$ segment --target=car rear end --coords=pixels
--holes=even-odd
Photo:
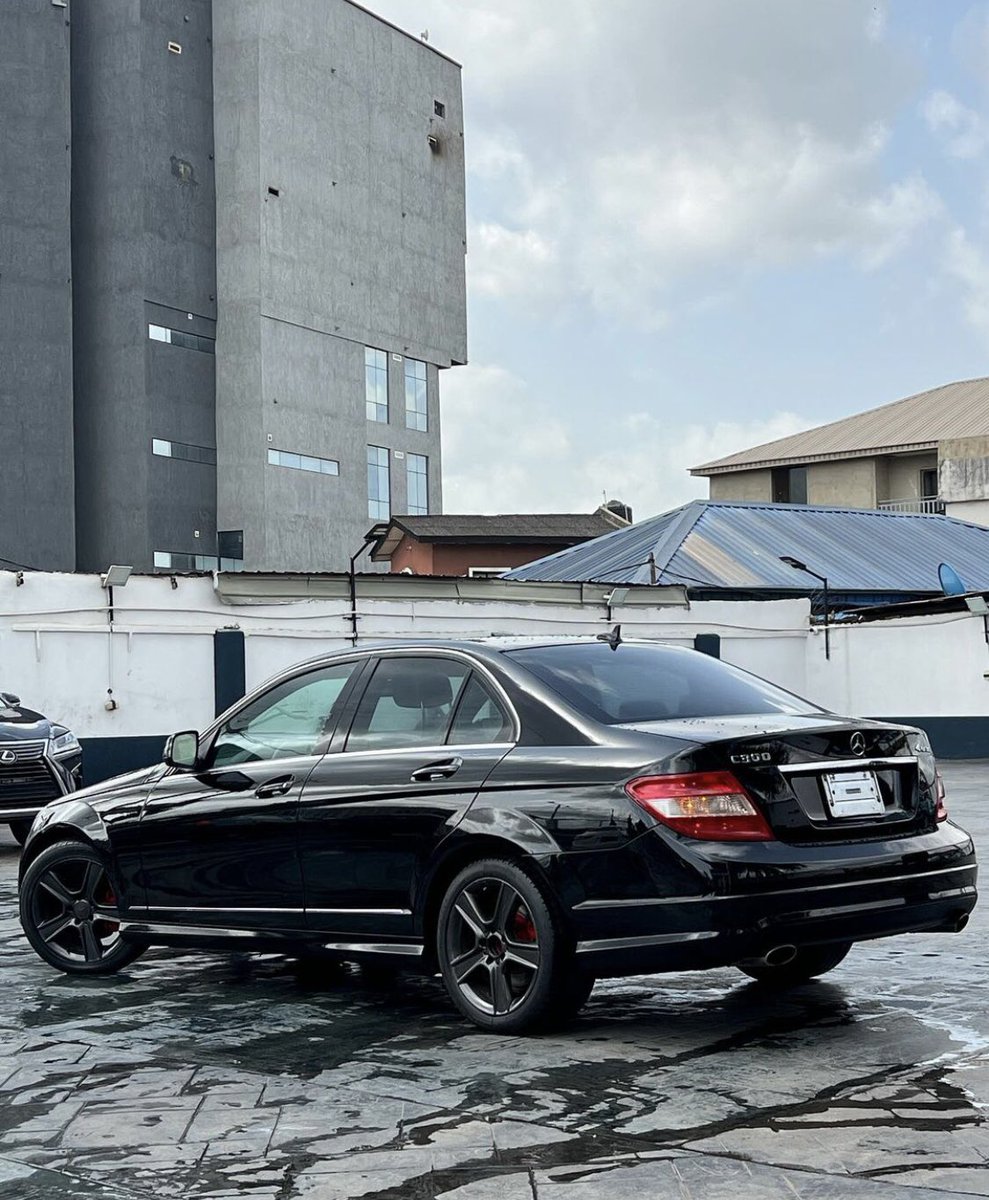
[[[620,974],[728,964],[773,954],[780,962],[795,947],[857,941],[909,932],[961,930],[976,902],[976,862],[972,839],[947,818],[946,798],[928,739],[922,731],[888,723],[838,718],[731,668],[687,651],[655,646],[629,655],[626,670],[618,662],[626,648],[620,645],[611,660],[593,652],[570,655],[565,674],[553,657],[529,655],[549,683],[562,678],[561,695],[597,718],[615,740],[632,739],[643,753],[643,765],[614,784],[613,795],[650,826],[613,855],[611,864],[569,854],[567,865],[579,879],[573,913],[578,952],[594,974]],[[620,720],[633,712],[648,719]]]

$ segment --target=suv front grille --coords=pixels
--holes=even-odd
[[[0,743],[0,812],[28,805],[40,805],[61,795],[61,790],[44,757],[45,741],[32,742]],[[15,756],[12,762],[3,762],[2,758],[11,754]]]

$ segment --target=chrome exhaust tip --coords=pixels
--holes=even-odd
[[[787,965],[795,959],[797,955],[797,948],[793,945],[788,944],[775,947],[767,952],[764,957],[764,961],[768,966],[779,967]]]

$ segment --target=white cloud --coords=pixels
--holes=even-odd
[[[987,134],[986,123],[981,115],[964,105],[952,94],[943,90],[935,90],[927,96],[921,107],[921,112],[930,130],[940,136],[948,154],[959,159],[973,159],[981,156],[986,148]]]
[[[884,178],[885,129],[907,89],[908,70],[885,38],[885,3],[864,10],[860,0],[836,0],[811,8],[785,0],[740,4],[733,0],[506,0],[378,0],[374,7],[396,21],[428,23],[433,43],[464,62],[468,165],[481,211],[473,217],[468,259],[474,289],[527,305],[566,294],[650,329],[719,284],[718,277],[841,253],[872,269],[901,251],[938,208],[936,195],[922,177]]]
[[[989,338],[989,257],[983,249],[973,243],[963,228],[957,227],[949,234],[946,244],[944,260],[946,273],[960,286],[962,297],[962,306],[968,323],[982,335]]]
[[[505,512],[592,511],[606,495],[630,503],[638,520],[707,495],[707,479],[690,477],[688,469],[703,462],[800,431],[814,422],[783,411],[755,421],[677,424],[643,411],[615,417],[590,445],[578,442],[551,402],[537,398],[523,380],[500,367],[474,365],[443,376],[444,508],[446,512]]]

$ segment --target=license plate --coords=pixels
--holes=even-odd
[[[883,815],[885,808],[874,772],[869,771],[824,774],[825,795],[832,815],[837,818]]]

